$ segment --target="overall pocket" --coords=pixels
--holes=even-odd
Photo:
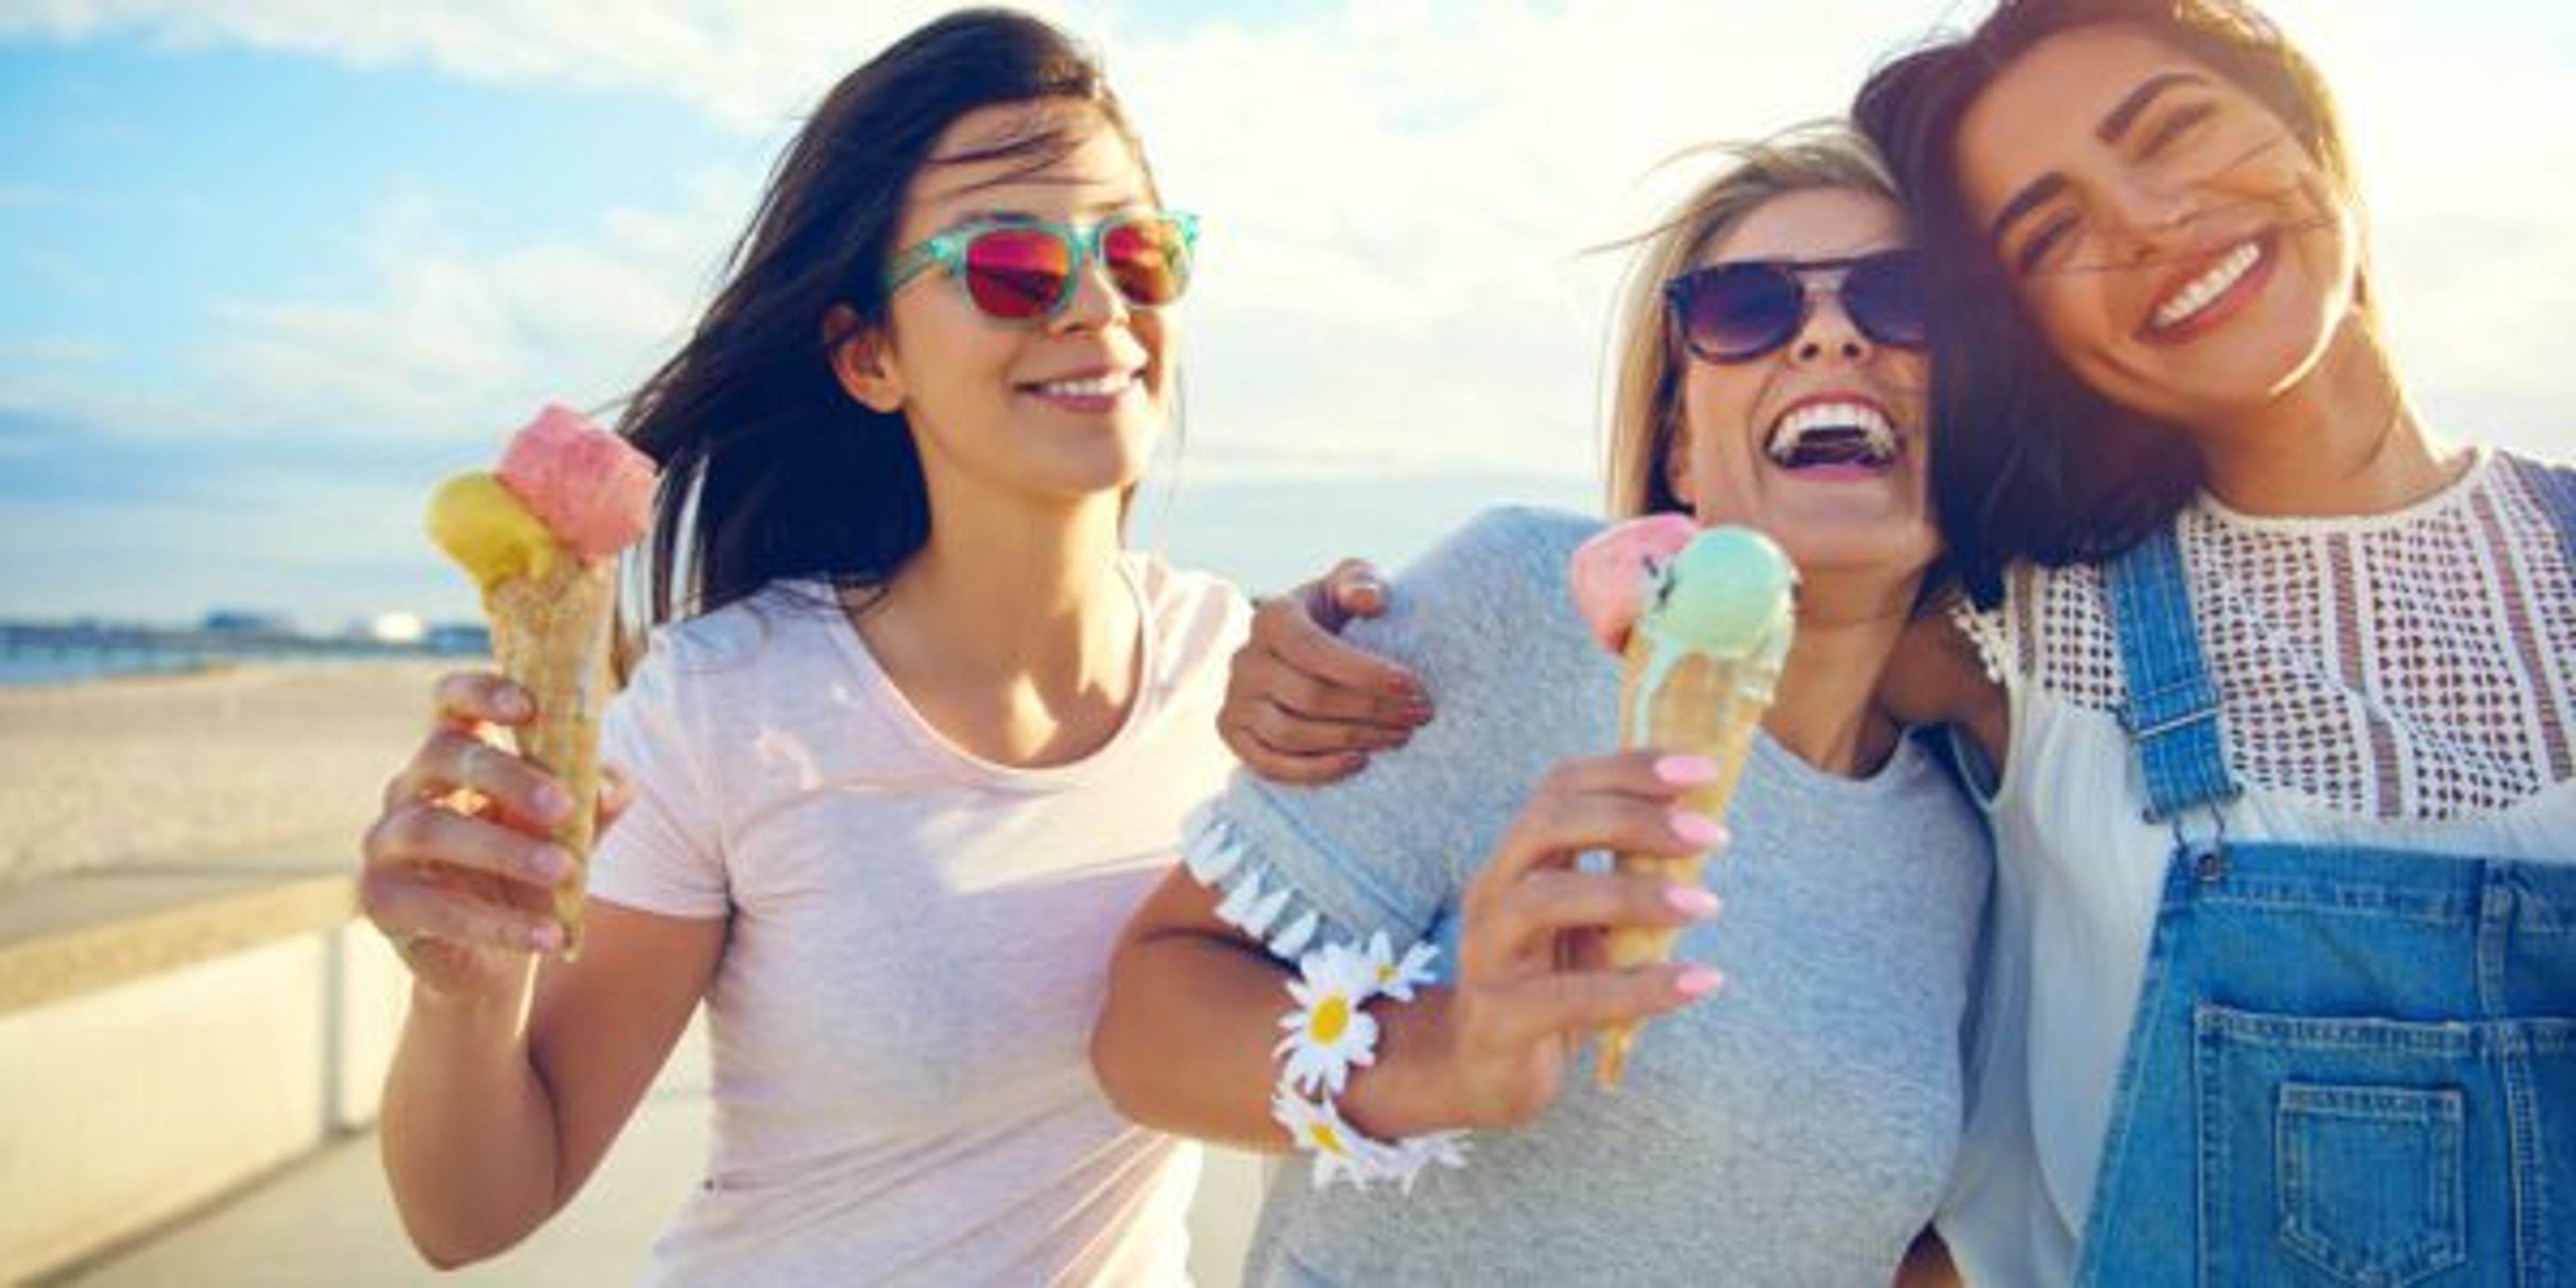
[[[2463,1097],[2459,1090],[2287,1083],[2280,1086],[2276,1108],[2276,1199],[2281,1241],[2294,1252],[2345,1282],[2358,1285],[2404,1284],[2460,1263],[2466,1256],[2461,1173]]]
[[[2472,1025],[2272,1015],[2202,1004],[2194,1013],[2201,1278],[2204,1283],[2334,1283],[2383,1288],[2415,1284],[2468,1264],[2468,1137],[2479,1115],[2499,1110]]]

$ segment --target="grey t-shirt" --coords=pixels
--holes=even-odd
[[[1466,1168],[1430,1170],[1407,1197],[1388,1188],[1314,1190],[1304,1154],[1274,1172],[1246,1271],[1247,1284],[1513,1283],[1884,1284],[1940,1199],[1960,1129],[1963,1014],[1991,861],[1981,824],[1934,759],[1910,738],[1874,777],[1855,781],[1817,772],[1762,737],[1728,818],[1736,842],[1708,873],[1725,909],[1685,936],[1679,952],[1725,972],[1723,991],[1645,1029],[1620,1090],[1594,1091],[1588,1053],[1556,1104],[1519,1130],[1477,1133]],[[1539,779],[1554,762],[1616,750],[1617,662],[1592,643],[1567,593],[1567,557],[1597,522],[1518,508],[1483,515],[1399,578],[1388,617],[1352,626],[1353,642],[1416,668],[1439,705],[1437,719],[1351,781],[1315,790],[1237,776],[1206,824],[1243,854],[1217,881],[1287,948],[1386,930],[1398,946],[1431,936],[1453,963],[1458,900]]]

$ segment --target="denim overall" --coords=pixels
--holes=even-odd
[[[2170,525],[2110,567],[2110,586],[2130,704],[2124,718],[2151,802],[2148,820],[2172,825],[2177,842],[2166,876],[2085,1233],[2078,1282],[2090,1285],[2576,1285],[2576,863],[2542,864],[2476,856],[2230,841],[2225,808],[2240,793],[2223,759],[2215,689],[2205,671],[2178,544]],[[2576,474],[2507,460],[2537,487],[2576,561]]]

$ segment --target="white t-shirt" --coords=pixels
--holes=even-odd
[[[1196,1149],[1127,1123],[1103,1099],[1086,1058],[1111,947],[1129,912],[1173,861],[1185,814],[1220,787],[1232,763],[1214,731],[1229,658],[1249,624],[1244,603],[1227,585],[1131,554],[1120,566],[1144,619],[1142,687],[1124,724],[1101,750],[1070,766],[1022,770],[980,760],[951,745],[911,708],[819,583],[776,584],[744,602],[664,630],[607,718],[605,758],[634,776],[638,799],[600,847],[589,879],[594,897],[666,916],[731,919],[708,1004],[713,1066],[713,1145],[707,1176],[655,1250],[654,1283],[1186,1283],[1186,1212],[1199,1168]]]
[[[2576,729],[2576,575],[2538,497],[2491,453],[2443,492],[2395,514],[2333,519],[2271,519],[2237,514],[2205,495],[2176,519],[2231,769],[2246,791],[2225,815],[2231,839],[2362,846],[2531,860],[2576,861],[2576,777],[2570,774],[2569,732]],[[1965,623],[2010,697],[2012,746],[1989,807],[1997,854],[1997,883],[1966,1133],[1941,1228],[1971,1282],[2058,1285],[2072,1280],[2174,832],[2144,821],[2145,790],[2116,711],[2126,699],[2102,568],[2014,569],[2003,607]]]

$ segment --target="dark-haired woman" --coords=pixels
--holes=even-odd
[[[1921,694],[1969,727],[2000,772],[1988,786],[2000,868],[1976,1098],[1946,1235],[1973,1281],[2009,1283],[2564,1283],[2576,1274],[2576,475],[2439,441],[2417,419],[2382,341],[2353,179],[2324,82],[2268,20],[2238,0],[2007,0],[1970,34],[1892,62],[1861,93],[1855,114],[1901,171],[1934,274],[1939,514],[1980,611],[1966,617],[1985,676],[1929,676]]]
[[[1128,910],[1169,865],[1186,809],[1218,787],[1228,763],[1212,723],[1244,608],[1228,587],[1122,550],[1123,513],[1172,404],[1192,222],[1164,210],[1138,144],[1095,66],[1057,30],[1020,15],[978,10],[920,28],[840,83],[792,143],[723,290],[692,338],[636,396],[623,429],[666,469],[652,568],[653,641],[609,718],[605,756],[632,784],[589,874],[594,907],[579,961],[536,960],[557,942],[528,895],[556,865],[526,821],[549,818],[549,782],[472,734],[525,717],[525,697],[490,676],[451,676],[438,690],[443,724],[394,784],[366,846],[365,906],[412,970],[413,1001],[383,1105],[384,1160],[406,1224],[425,1257],[450,1266],[504,1250],[560,1210],[599,1162],[703,998],[712,1024],[714,1143],[706,1177],[656,1248],[654,1280],[695,1284],[1181,1282],[1196,1154],[1111,1112],[1084,1059],[1110,946]],[[498,803],[471,815],[452,806],[458,788]]]

